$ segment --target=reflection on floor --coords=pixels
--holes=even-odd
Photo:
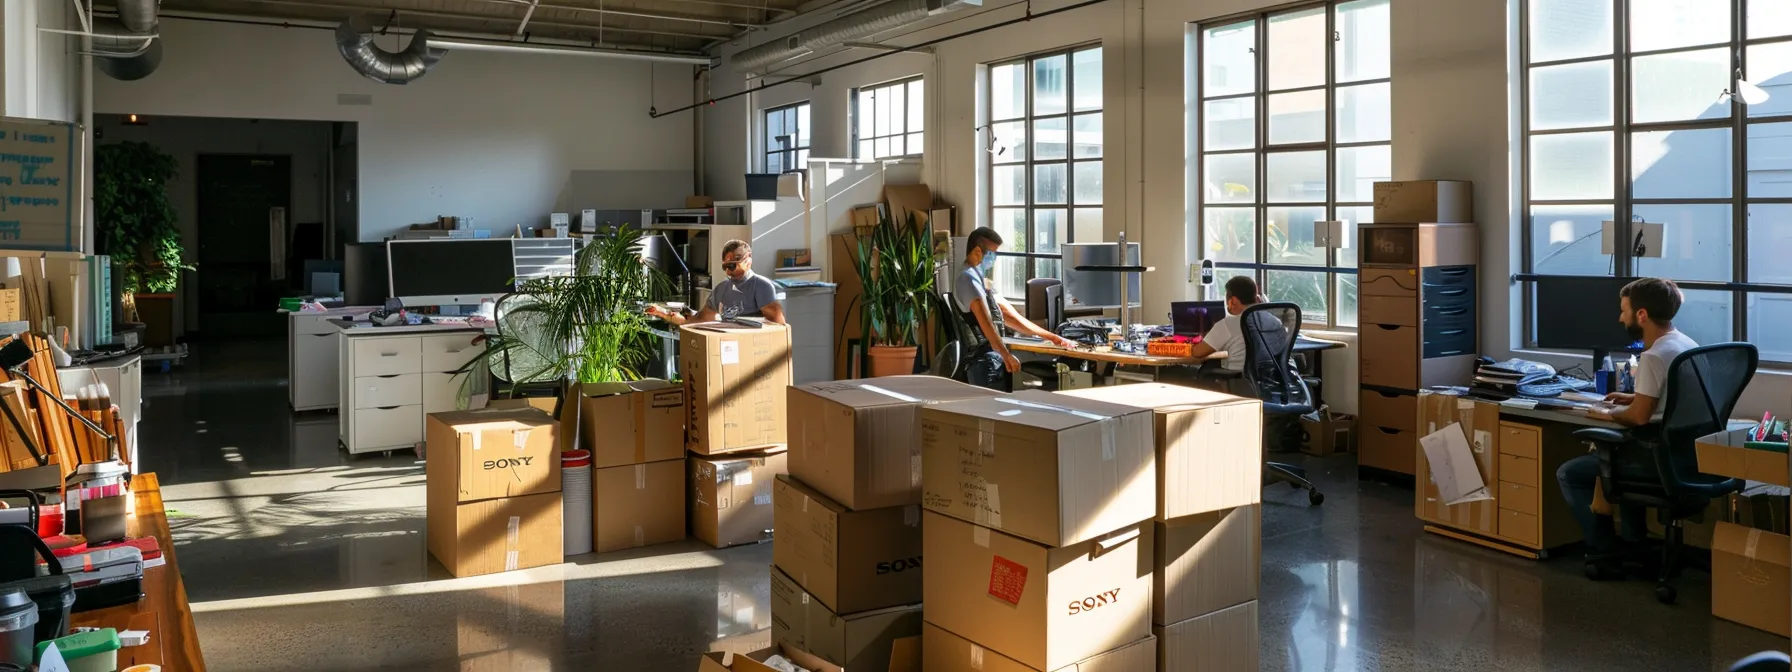
[[[335,414],[291,414],[286,404],[284,342],[205,344],[174,374],[145,374],[144,464],[161,475],[179,553],[208,663],[213,670],[693,670],[699,652],[720,648],[751,650],[768,642],[770,546],[714,550],[693,542],[580,558],[573,564],[456,580],[428,557],[423,543],[423,465],[410,456],[349,458],[337,449]],[[1275,486],[1265,491],[1262,590],[1262,669],[1311,671],[1388,670],[1720,670],[1747,653],[1786,646],[1786,640],[1710,617],[1708,577],[1689,572],[1676,607],[1657,605],[1647,583],[1589,583],[1572,558],[1537,564],[1424,534],[1413,517],[1410,490],[1356,480],[1350,456],[1306,461],[1328,500],[1312,509],[1300,492]]]

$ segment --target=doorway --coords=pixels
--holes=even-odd
[[[277,335],[283,333],[283,316],[274,311],[291,275],[299,270],[287,268],[287,246],[292,239],[292,157],[283,155],[199,154],[196,161],[197,205],[199,312],[199,331],[209,338]]]

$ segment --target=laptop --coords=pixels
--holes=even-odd
[[[1171,318],[1174,335],[1192,337],[1203,336],[1227,315],[1225,301],[1183,301],[1171,303]]]

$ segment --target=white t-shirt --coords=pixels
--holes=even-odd
[[[1678,355],[1687,350],[1698,347],[1696,342],[1677,330],[1672,330],[1662,335],[1653,343],[1651,347],[1639,355],[1637,369],[1634,374],[1634,390],[1636,394],[1653,397],[1660,401],[1664,395],[1669,366]],[[1664,409],[1664,404],[1658,403],[1655,413],[1655,418],[1659,419]]]
[[[1226,351],[1228,356],[1223,362],[1223,368],[1232,371],[1242,371],[1246,363],[1246,342],[1239,316],[1229,314],[1211,328],[1203,338],[1203,342],[1214,348],[1215,351]]]

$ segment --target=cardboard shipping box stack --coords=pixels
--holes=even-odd
[[[895,376],[863,381],[845,381],[791,386],[788,391],[791,426],[790,476],[780,477],[774,487],[775,525],[783,531],[774,547],[774,576],[792,583],[802,600],[774,600],[774,642],[807,650],[848,669],[881,669],[890,645],[876,641],[868,659],[848,660],[838,647],[823,646],[803,636],[795,625],[825,613],[828,623],[854,624],[861,629],[876,627],[887,640],[920,637],[923,570],[921,523],[921,445],[919,418],[923,406],[950,400],[994,397],[995,393],[946,379],[926,376]]]
[[[1738,522],[1717,522],[1711,539],[1712,615],[1786,637],[1792,635],[1792,538],[1782,533],[1786,525],[1786,496],[1783,488],[1792,477],[1786,452],[1749,447],[1747,428],[1732,429],[1703,436],[1694,443],[1699,472],[1749,481],[1747,489],[1731,498]]]
[[[1194,388],[1157,384],[1137,384],[1068,391],[1059,394],[1149,408],[1153,413],[1159,504],[1154,522],[1152,620],[1161,670],[1257,670],[1258,627],[1256,617],[1261,549],[1262,407],[1258,400]]]
[[[1159,503],[1151,410],[1052,393],[1030,391],[990,398],[961,400],[925,406],[920,414],[923,449],[923,548],[928,570],[923,576],[924,618],[931,633],[923,647],[927,670],[979,669],[978,662],[1004,669],[1046,672],[1087,664],[1100,668],[1145,672],[1157,668],[1151,625],[1155,528],[1151,524]]]
[[[773,480],[787,471],[787,454],[781,446],[768,450],[712,456],[688,455],[690,528],[693,536],[717,548],[771,541],[773,526]]]
[[[569,395],[576,406],[581,446],[592,453],[592,517],[594,550],[599,553],[676,541],[685,538],[685,469],[684,452],[685,392],[682,386],[657,379],[624,383],[594,383],[573,386]]]
[[[536,409],[489,409],[431,414],[426,432],[426,546],[454,577],[463,577],[554,564],[563,560],[560,462],[557,447],[558,422]]]
[[[710,322],[683,326],[680,335],[680,363],[684,381],[687,413],[686,444],[690,452],[703,455],[766,449],[787,444],[786,413],[786,389],[792,381],[790,332],[785,326],[769,323],[748,326],[729,322]]]

